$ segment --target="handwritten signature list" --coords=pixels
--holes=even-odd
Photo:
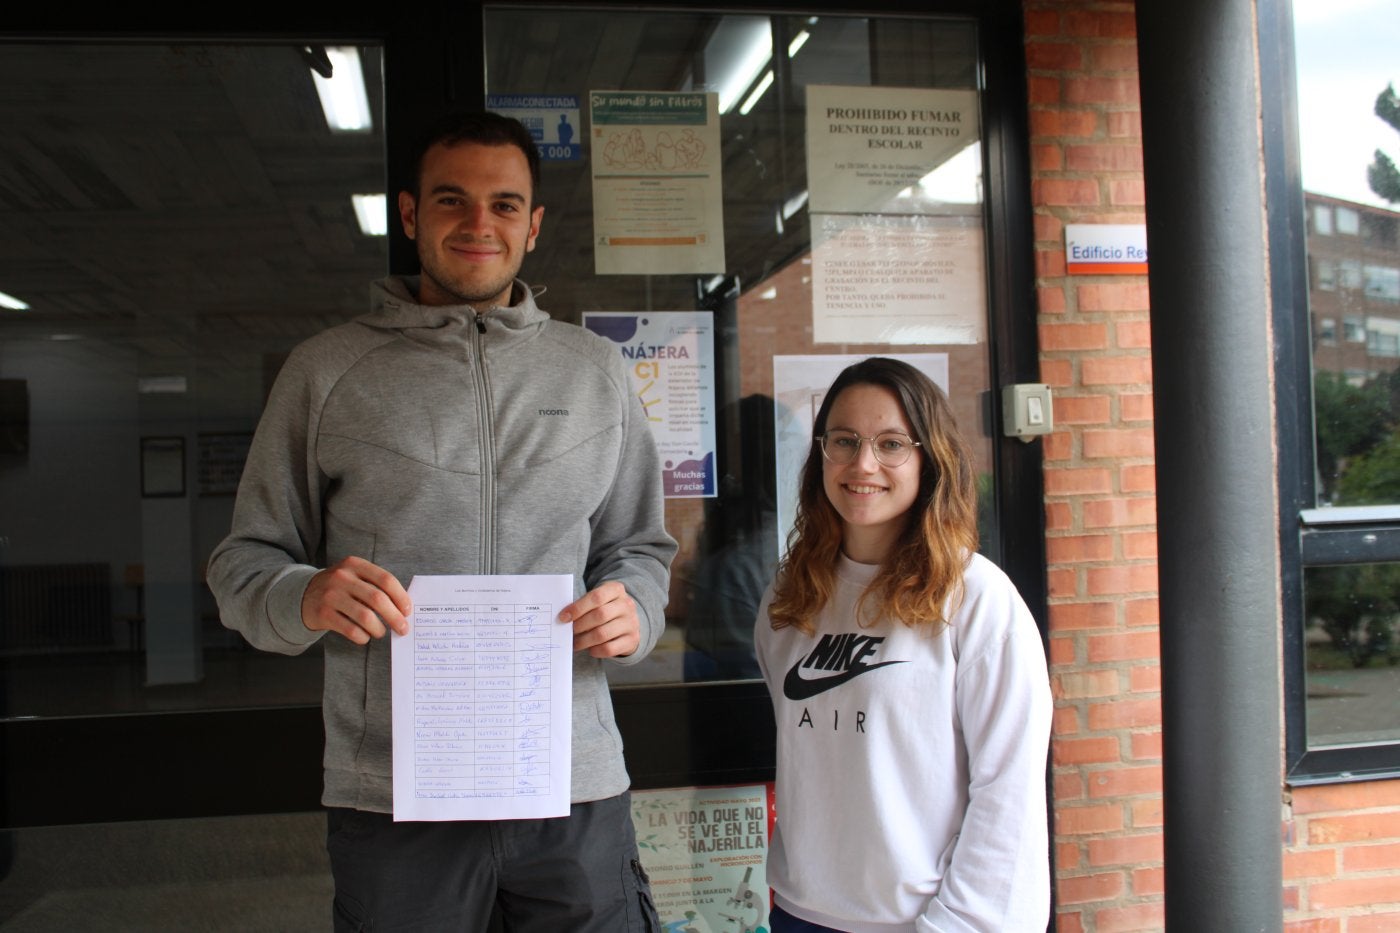
[[[572,576],[416,576],[408,589],[415,606],[408,635],[392,637],[395,820],[499,819],[556,816],[568,814],[570,765],[571,627],[557,622],[556,612],[572,598]]]

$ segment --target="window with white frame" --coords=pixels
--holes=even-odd
[[[1337,287],[1337,265],[1333,260],[1323,259],[1315,259],[1312,263],[1314,273],[1313,282],[1313,287],[1325,291],[1334,291]]]
[[[1332,211],[1331,206],[1324,204],[1315,204],[1313,208],[1313,232],[1318,235],[1329,235],[1333,232]]]
[[[1366,265],[1363,270],[1364,290],[1368,299],[1393,303],[1400,303],[1400,267],[1388,265]]]
[[[1344,289],[1361,289],[1363,283],[1361,262],[1359,260],[1347,259],[1340,262],[1338,268],[1339,286]]]
[[[1400,322],[1389,318],[1367,318],[1367,350],[1371,355],[1390,357],[1400,356]]]

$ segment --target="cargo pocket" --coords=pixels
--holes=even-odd
[[[366,920],[364,909],[361,904],[353,898],[342,894],[336,894],[333,901],[333,927],[334,933],[370,933],[374,926]]]
[[[635,913],[629,905],[629,930],[633,933],[661,933],[660,920],[652,899],[649,879],[639,859],[633,857],[630,861],[630,878],[624,878],[627,887],[632,888],[635,896]]]

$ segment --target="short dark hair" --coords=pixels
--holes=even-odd
[[[487,145],[512,145],[521,150],[527,160],[532,184],[531,199],[533,204],[537,199],[540,182],[540,155],[531,133],[519,120],[489,111],[467,111],[447,114],[437,119],[422,132],[415,148],[411,175],[407,188],[418,198],[424,158],[429,149],[438,144],[449,146],[464,143]]]

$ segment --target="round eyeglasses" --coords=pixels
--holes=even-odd
[[[920,444],[905,434],[897,432],[884,432],[872,437],[865,437],[849,430],[830,430],[818,437],[823,455],[827,460],[840,465],[849,464],[857,458],[862,441],[869,441],[876,460],[884,466],[893,468],[903,465]]]

